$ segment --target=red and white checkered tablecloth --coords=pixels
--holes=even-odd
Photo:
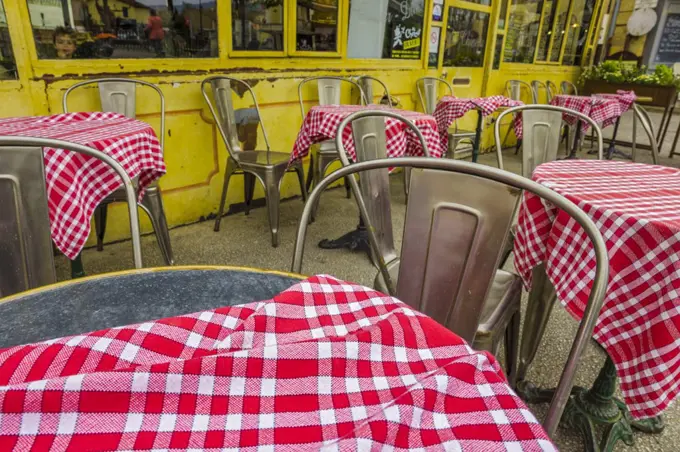
[[[490,115],[498,109],[502,107],[511,107],[523,105],[523,102],[513,100],[501,95],[476,98],[459,98],[448,96],[441,98],[433,114],[437,122],[440,136],[443,148],[447,150],[448,142],[448,130],[456,120],[462,117],[471,110],[477,110],[481,111],[483,117]],[[522,137],[521,121],[514,121],[515,134],[520,138]]]
[[[269,300],[0,350],[0,449],[109,450],[168,449],[177,450],[320,450],[412,450],[416,449],[557,451],[536,419],[509,387],[496,360],[488,353],[476,352],[449,330],[395,299],[375,291],[326,276],[312,276]]]
[[[291,155],[290,162],[303,158],[307,155],[312,144],[335,139],[337,129],[343,119],[353,113],[363,110],[385,110],[394,112],[401,115],[414,122],[424,137],[431,157],[441,157],[444,153],[444,148],[442,148],[436,122],[432,116],[417,112],[391,108],[381,105],[362,106],[358,105],[332,105],[312,107],[305,118],[299,132]],[[424,156],[418,137],[402,122],[393,118],[386,117],[387,157]],[[351,160],[355,159],[355,148],[350,126],[343,131],[343,142]]]
[[[602,128],[614,124],[624,111],[618,98],[614,98],[593,96],[587,96],[565,95],[561,94],[553,97],[551,101],[552,105],[558,106],[574,110],[583,114],[589,117]],[[564,121],[571,125],[575,124],[579,118],[568,115],[563,115]],[[581,121],[582,132],[585,133],[591,126],[584,121]]]
[[[624,400],[635,418],[657,417],[680,393],[680,254],[680,169],[618,161],[564,160],[537,166],[532,179],[565,196],[585,211],[599,228],[609,250],[610,276],[605,302],[595,329],[594,337],[605,349],[616,365]],[[521,204],[514,250],[516,268],[526,284],[531,285],[531,269],[543,261],[561,302],[576,319],[582,318],[594,274],[595,260],[591,243],[582,229],[569,216],[544,202],[534,195],[526,193]]]
[[[622,113],[627,111],[630,109],[637,99],[637,97],[634,91],[617,90],[617,93],[601,93],[593,94],[594,97],[599,97],[617,100],[619,102],[622,112]]]
[[[139,177],[139,194],[140,200],[145,188],[167,171],[159,141],[152,127],[146,123],[114,113],[93,112],[89,113],[68,113],[42,117],[0,118],[0,135],[25,136],[58,139],[89,146],[105,153],[121,164],[131,178]],[[44,160],[49,213],[52,239],[60,251],[71,259],[75,259],[84,246],[90,232],[90,219],[97,205],[110,194],[123,185],[121,179],[108,165],[92,157],[60,149],[44,148]]]

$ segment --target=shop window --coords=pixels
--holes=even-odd
[[[572,8],[572,12],[569,23],[567,25],[567,40],[563,57],[563,65],[581,66],[582,62],[582,58],[589,28],[595,11],[595,0],[574,0],[574,5]]]
[[[492,67],[493,70],[499,70],[500,66],[501,59],[503,47],[503,41],[504,35],[497,35],[496,38],[494,50],[494,55]]]
[[[347,53],[348,58],[357,58],[378,59],[383,58],[416,60],[420,59],[422,50],[425,12],[425,0],[405,0],[398,2],[387,0],[351,0],[350,6]]]
[[[512,0],[508,21],[508,28],[506,34],[503,62],[525,63],[533,63],[534,56],[538,35],[543,3],[541,0]]]
[[[43,59],[96,58],[161,58],[165,57],[188,58],[216,57],[218,53],[217,42],[217,14],[215,1],[204,0],[27,0],[38,56]]]
[[[560,0],[559,3],[554,25],[549,61],[554,62],[559,62],[562,45],[565,37],[565,30],[567,22],[567,17],[569,10],[570,2],[567,0]]]
[[[339,10],[338,6],[339,0],[297,0],[296,19],[296,51],[331,52],[337,52],[337,37]]]
[[[6,16],[3,2],[0,0],[0,80],[11,79],[15,79],[17,76],[16,69],[11,42],[10,39]]]
[[[540,35],[536,57],[536,61],[546,61],[548,58],[548,51],[550,47],[550,43],[553,33],[553,29],[557,8],[558,0],[545,0],[543,8],[544,12],[542,20],[542,25],[540,29]]]
[[[284,51],[284,8],[282,0],[232,0],[232,50],[265,51]]]
[[[444,51],[444,66],[451,67],[482,67],[484,63],[487,33],[489,25],[490,14],[450,6],[448,15],[446,41]]]

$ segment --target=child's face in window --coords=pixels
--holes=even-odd
[[[55,46],[57,53],[57,58],[65,59],[72,58],[73,54],[76,50],[76,46],[73,38],[69,35],[58,35],[55,39]]]

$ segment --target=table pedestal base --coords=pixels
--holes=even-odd
[[[370,248],[371,250],[367,229],[361,220],[356,229],[336,239],[323,239],[318,244],[319,248],[326,249],[338,249],[345,248],[354,251],[364,251],[370,254]]]
[[[621,440],[628,446],[632,446],[634,442],[633,428],[646,433],[660,433],[665,427],[662,416],[640,420],[633,420],[630,415],[624,403],[613,396],[616,385],[616,370],[613,362],[608,356],[605,363],[591,388],[574,387],[562,417],[562,421],[568,426],[581,432],[584,439],[584,451],[589,452],[611,452],[617,442]],[[517,393],[528,403],[543,403],[550,402],[555,391],[554,389],[541,389],[526,381],[519,381],[517,387]],[[598,426],[604,426],[603,435],[598,445],[596,433]]]
[[[86,276],[83,265],[82,260],[82,251],[75,259],[71,261],[71,278],[74,279],[80,278]]]

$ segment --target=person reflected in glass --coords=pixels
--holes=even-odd
[[[57,59],[71,59],[76,51],[77,47],[76,40],[76,33],[71,27],[58,27],[54,30],[53,41],[55,51]]]
[[[165,36],[165,32],[163,28],[162,18],[157,13],[155,9],[151,9],[147,24],[145,30],[152,45],[152,47],[155,52],[157,57],[160,57],[164,56],[163,44]]]

